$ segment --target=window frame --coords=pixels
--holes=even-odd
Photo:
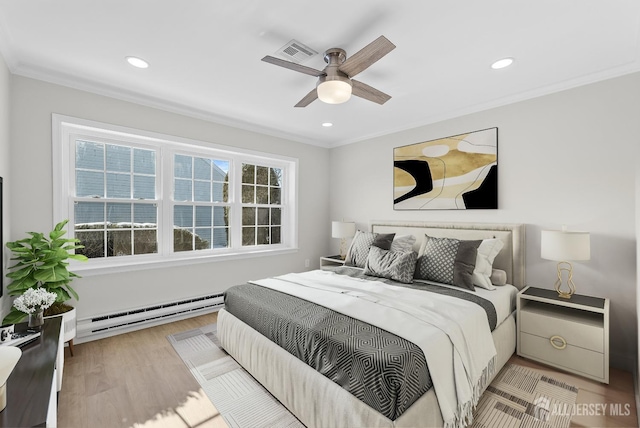
[[[70,219],[67,229],[69,237],[74,237],[74,202],[83,198],[75,196],[75,141],[79,139],[156,150],[156,188],[158,253],[94,258],[82,263],[72,261],[72,270],[85,275],[135,270],[157,267],[161,262],[163,266],[177,266],[198,263],[290,253],[298,251],[298,207],[297,201],[298,159],[249,150],[77,118],[53,113],[52,118],[53,201],[54,224],[63,219]],[[229,226],[229,247],[173,252],[173,206],[182,204],[197,205],[197,201],[174,201],[174,159],[176,154],[229,161],[228,203],[219,203],[230,207]],[[281,244],[242,246],[242,163],[282,169],[283,175],[281,202],[282,209]],[[104,197],[89,200],[95,201],[136,203],[136,199],[111,199]]]

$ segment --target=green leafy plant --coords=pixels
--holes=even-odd
[[[72,298],[79,299],[77,292],[70,285],[71,280],[80,276],[68,270],[68,259],[86,261],[87,257],[80,254],[75,254],[74,250],[84,248],[78,239],[63,238],[66,232],[63,228],[69,220],[64,220],[56,225],[54,229],[47,235],[36,232],[27,232],[30,237],[12,242],[7,242],[6,246],[13,252],[12,261],[18,262],[7,269],[11,272],[5,275],[13,281],[6,287],[12,297],[21,295],[31,288],[41,288],[56,294],[56,302],[45,312],[45,316],[57,314],[67,311],[64,303]],[[13,324],[21,321],[28,315],[12,306],[11,312],[3,319],[3,324]]]

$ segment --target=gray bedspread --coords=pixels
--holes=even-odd
[[[395,420],[432,386],[430,375],[423,352],[417,345],[384,330],[321,306],[287,294],[252,284],[244,284],[232,287],[225,292],[225,306],[226,310],[299,359],[348,391],[356,397],[391,420]],[[449,295],[472,301],[485,309],[492,331],[496,325],[496,312],[491,302],[470,293],[423,283],[404,284],[382,279],[385,283]],[[358,269],[342,268],[336,272],[353,276],[364,276]],[[366,276],[370,281],[376,278]]]

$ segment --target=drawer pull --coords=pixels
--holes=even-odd
[[[562,350],[566,348],[567,344],[566,340],[560,336],[556,335],[552,336],[549,340],[551,344],[555,349]]]

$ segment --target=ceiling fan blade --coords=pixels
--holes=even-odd
[[[352,79],[352,94],[354,95],[382,105],[392,97],[370,86],[359,81]]]
[[[265,56],[262,61],[276,65],[296,71],[316,77],[324,75],[324,72],[319,70],[281,59],[275,57],[269,56]]]
[[[316,88],[312,90],[293,107],[305,107],[318,98]]]
[[[350,77],[353,77],[363,71],[377,61],[393,50],[396,46],[383,36],[381,36],[347,59],[343,64],[339,66],[339,70],[345,73]]]

